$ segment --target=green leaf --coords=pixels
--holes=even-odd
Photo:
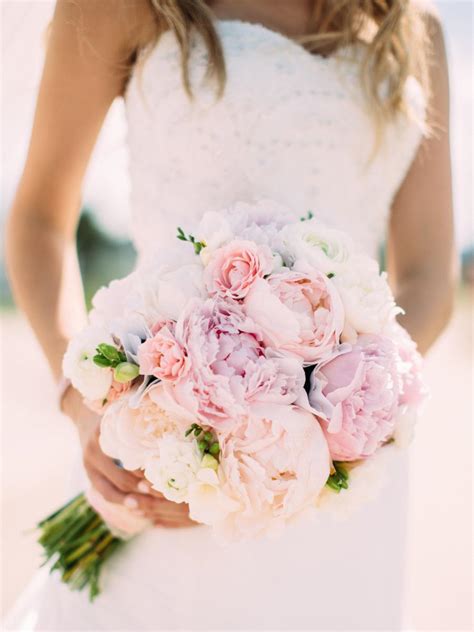
[[[93,357],[93,362],[98,366],[102,368],[105,368],[113,366],[112,365],[111,361],[102,355],[98,354]]]
[[[98,353],[102,355],[109,360],[114,363],[120,362],[121,357],[118,349],[111,345],[104,343],[100,343],[97,348]]]

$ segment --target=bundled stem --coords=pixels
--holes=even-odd
[[[99,580],[102,567],[104,563],[109,556],[125,541],[113,535],[103,520],[92,508],[87,501],[84,494],[79,494],[65,505],[40,522],[37,526],[40,532],[39,541],[44,550],[45,560],[44,564],[52,561],[50,572],[59,571],[62,581],[68,584],[71,589],[78,590],[89,587],[89,600],[93,601],[100,592]]]

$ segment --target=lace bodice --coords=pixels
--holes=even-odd
[[[196,37],[191,53],[190,68],[194,99],[190,101],[182,85],[179,48],[172,32],[165,33],[143,65],[142,72],[133,74],[126,92],[134,238],[142,262],[154,257],[165,261],[180,243],[175,238],[177,224],[191,231],[205,210],[218,210],[238,201],[250,202],[263,198],[272,199],[286,206],[299,217],[309,210],[329,224],[347,230],[369,254],[375,254],[384,236],[391,202],[412,160],[422,133],[425,100],[420,86],[413,77],[406,82],[406,99],[413,112],[413,117],[401,115],[389,125],[382,145],[373,159],[369,160],[374,144],[374,125],[364,105],[356,51],[345,49],[330,59],[316,56],[285,36],[260,25],[239,21],[221,20],[215,23],[223,43],[228,77],[223,99],[215,101],[215,86],[203,83],[207,60],[204,44]]]

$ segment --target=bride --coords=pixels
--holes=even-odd
[[[77,427],[86,477],[108,499],[150,517],[157,526],[131,542],[106,568],[102,594],[92,606],[84,593],[73,593],[52,574],[26,603],[26,610],[35,608],[34,630],[213,630],[218,629],[395,630],[401,627],[408,463],[400,459],[383,494],[344,523],[323,520],[316,524],[292,527],[278,542],[262,541],[219,548],[205,527],[193,524],[184,505],[171,503],[149,488],[139,473],[123,471],[98,446],[98,417],[85,408],[78,393],[61,380],[61,362],[68,338],[84,324],[85,310],[74,240],[84,174],[105,115],[116,96],[125,100],[128,123],[134,236],[140,266],[150,260],[175,258],[175,226],[193,227],[206,210],[218,211],[237,201],[252,202],[265,197],[290,207],[297,217],[310,209],[324,221],[348,232],[373,257],[387,237],[387,267],[398,303],[406,310],[401,321],[425,353],[449,318],[453,288],[453,250],[448,122],[448,83],[442,31],[434,16],[408,0],[110,0],[59,0],[54,14],[29,151],[8,225],[8,265],[17,300],[28,316],[60,386],[61,407]],[[18,618],[9,629],[24,629]]]

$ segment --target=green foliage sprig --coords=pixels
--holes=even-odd
[[[187,241],[193,244],[195,254],[199,255],[201,251],[206,245],[204,241],[197,241],[195,237],[190,234],[186,235],[182,228],[178,226],[177,231],[177,238],[183,241]]]
[[[139,367],[135,364],[127,361],[127,358],[124,352],[111,345],[104,343],[100,343],[96,349],[96,354],[93,358],[93,362],[98,366],[102,368],[114,368],[114,378],[117,382],[122,383],[132,382],[139,374]]]

